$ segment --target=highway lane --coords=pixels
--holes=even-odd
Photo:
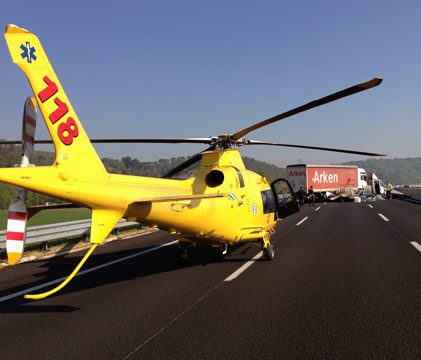
[[[193,302],[221,281],[247,259],[251,257],[248,252],[257,251],[253,246],[241,250],[240,255],[232,256],[220,264],[213,258],[202,256],[195,257],[186,265],[177,264],[175,257],[176,246],[170,246],[159,251],[104,269],[99,273],[92,273],[76,279],[60,294],[52,298],[36,302],[29,302],[20,298],[0,304],[2,313],[0,317],[7,340],[3,339],[0,354],[8,358],[32,358],[34,350],[39,357],[54,358],[59,354],[65,358],[87,357],[92,358],[119,358],[135,345],[140,338],[148,336],[156,328],[187,308]],[[37,283],[68,274],[77,262],[76,255],[72,254],[67,259],[57,258],[52,261],[42,261],[8,269],[7,275],[14,270],[19,286],[13,286],[10,277],[7,281],[9,288],[0,294],[4,296],[23,289],[24,285],[31,286],[32,273],[41,278]],[[164,233],[159,232],[143,238],[110,243],[100,248],[87,267],[106,262],[173,239]],[[19,346],[20,339],[25,339],[24,347]],[[3,279],[4,268],[0,273]]]
[[[258,260],[231,282],[223,281],[231,274],[259,252],[257,247],[246,243],[221,261],[202,254],[197,255],[186,265],[179,265],[174,259],[175,246],[170,246],[76,278],[67,290],[52,298],[32,303],[18,298],[0,303],[0,320],[3,328],[0,355],[5,359],[41,357],[134,359],[161,358],[236,358],[240,359],[261,358],[389,358],[416,359],[421,357],[420,343],[421,319],[419,308],[421,301],[421,254],[407,241],[416,239],[420,207],[396,201],[378,202],[370,204],[327,204],[311,208],[307,206],[300,213],[284,220],[274,236],[275,261]],[[68,256],[0,270],[0,297],[67,274],[78,259],[75,253]],[[159,232],[141,238],[114,242],[101,247],[87,267],[92,267],[175,239]],[[379,211],[391,220],[386,222],[378,216]]]
[[[380,201],[372,204],[375,211],[382,214],[387,218],[391,220],[389,225],[391,226],[393,230],[399,233],[409,241],[417,241],[421,246],[421,206],[412,203],[395,200],[390,200],[388,201]]]
[[[285,234],[277,242],[278,257],[274,263],[263,263],[253,267],[229,287],[221,287],[213,297],[205,300],[195,312],[191,312],[169,329],[166,337],[158,338],[141,348],[141,358],[187,358],[193,354],[206,354],[205,358],[273,358],[360,359],[364,358],[417,359],[421,356],[420,341],[421,319],[419,310],[420,298],[420,256],[409,244],[395,236],[371,209],[360,204],[329,204],[300,225],[296,231]],[[195,328],[186,336],[187,329]]]

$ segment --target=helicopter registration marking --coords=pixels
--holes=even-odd
[[[69,116],[66,120],[59,123],[57,130],[57,134],[61,142],[65,145],[70,145],[73,143],[73,139],[78,136],[78,127],[74,119]],[[48,76],[44,76],[43,80],[47,86],[42,90],[38,94],[39,100],[43,103],[47,101],[60,91],[59,90],[55,82],[49,79]],[[53,101],[58,107],[53,111],[48,116],[53,126],[59,121],[68,113],[69,109],[66,103],[60,100],[59,97],[55,97]]]

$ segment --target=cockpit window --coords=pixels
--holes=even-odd
[[[263,210],[264,214],[275,212],[275,201],[274,196],[272,190],[266,190],[261,192],[262,199],[263,205]]]

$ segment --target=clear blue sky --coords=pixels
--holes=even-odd
[[[12,23],[25,28],[38,35],[89,136],[97,137],[201,137],[233,132],[309,101],[378,76],[385,80],[379,87],[295,116],[250,134],[249,138],[276,142],[347,148],[386,153],[389,158],[421,156],[421,90],[421,47],[420,34],[421,2],[417,1],[86,1],[5,1],[1,3],[0,19],[3,26]],[[2,82],[0,89],[0,138],[19,139],[23,101],[31,92],[25,76],[11,61],[3,37],[0,47],[0,71]],[[244,148],[243,154],[283,166],[299,161],[313,163],[335,163],[366,158],[357,156],[302,150],[262,147]],[[197,145],[112,145],[98,147],[99,155],[116,158],[128,155],[144,161],[193,154],[205,147]],[[37,130],[37,138],[47,138],[46,126],[42,123]]]

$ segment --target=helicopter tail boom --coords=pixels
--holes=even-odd
[[[127,206],[112,186],[112,178],[107,172],[100,158],[93,147],[54,70],[37,36],[22,28],[12,25],[7,25],[5,33],[5,37],[13,62],[24,72],[28,79],[50,135],[54,144],[56,157],[54,163],[50,166],[0,169],[0,180],[26,189],[88,207],[92,209],[92,219],[91,242],[96,243],[101,243],[126,211]]]

